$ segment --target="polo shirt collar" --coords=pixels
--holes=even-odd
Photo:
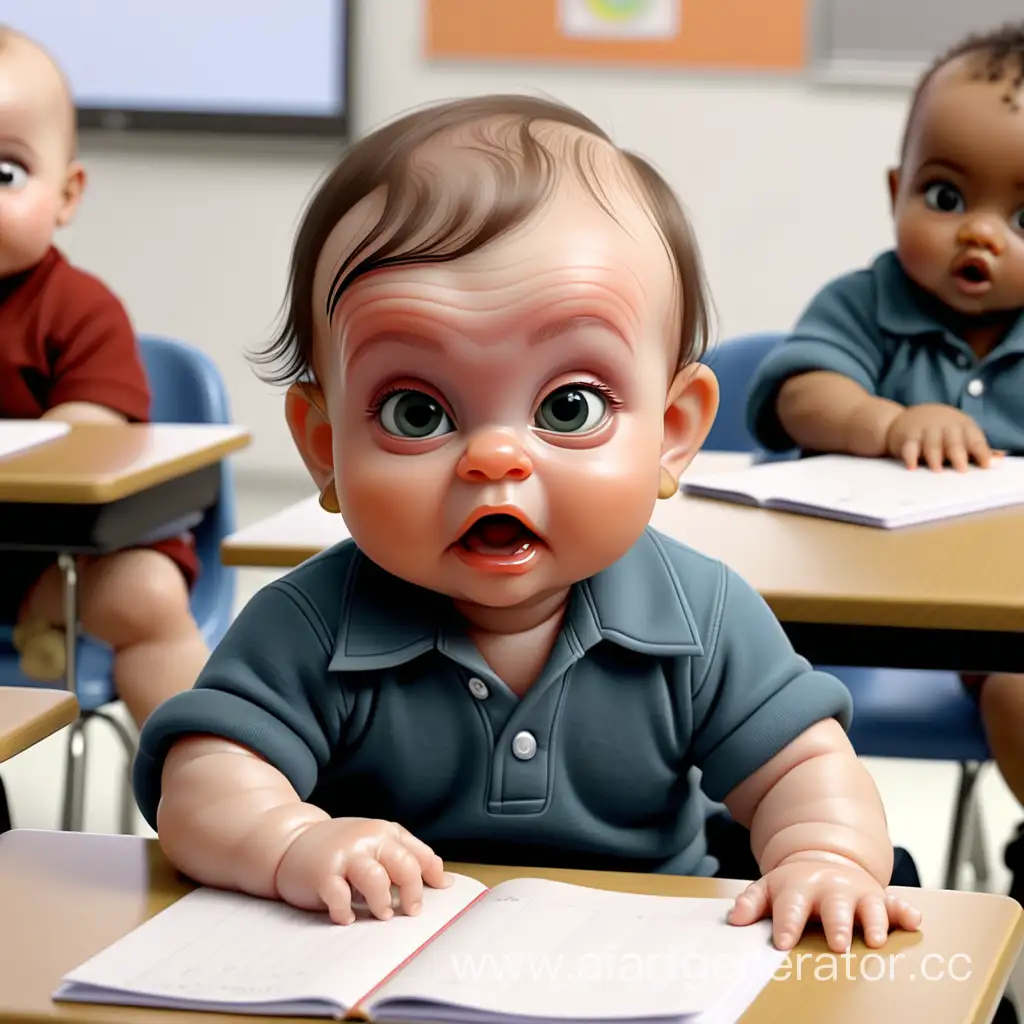
[[[929,309],[919,287],[904,271],[894,251],[889,251],[878,257],[872,267],[876,283],[877,321],[882,329],[892,334],[907,337],[931,334],[946,335],[946,330]]]
[[[959,350],[969,351],[967,344],[941,323],[930,306],[930,299],[903,269],[894,250],[877,257],[872,268],[876,284],[877,322],[884,331],[898,337],[922,337],[928,335],[940,336]],[[1021,315],[1005,338],[992,352],[992,356],[1013,352],[1024,352],[1024,315]]]
[[[694,618],[677,572],[671,563],[660,535],[648,527],[627,553],[612,566],[575,586],[568,613],[569,622],[583,645],[588,648],[600,640],[607,640],[627,649],[652,656],[701,656],[704,652]]]
[[[653,656],[702,655],[703,650],[694,619],[679,578],[658,535],[648,528],[636,543],[617,563],[573,587],[566,620],[584,651],[604,639],[632,651]],[[372,671],[400,666],[431,650],[441,648],[446,634],[457,628],[451,601],[389,574],[357,551],[348,568],[330,671]]]

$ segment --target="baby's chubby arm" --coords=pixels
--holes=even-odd
[[[839,723],[830,718],[811,726],[728,795],[724,802],[732,815],[751,830],[752,850],[764,875],[739,897],[729,920],[736,925],[749,924],[772,912],[775,943],[781,948],[790,949],[799,939],[810,916],[820,917],[831,950],[842,953],[849,948],[856,923],[861,922],[868,947],[884,946],[890,926],[916,931],[922,915],[902,898],[885,891],[891,876],[894,855],[882,803],[873,781],[857,757]]]
[[[75,424],[81,423],[114,424],[127,423],[127,418],[122,414],[104,406],[89,402],[74,401],[60,404],[46,411],[40,418],[46,420],[51,420]]]
[[[240,891],[312,910],[326,909],[338,924],[354,921],[353,887],[363,896],[369,910],[381,919],[392,917],[392,883],[398,888],[401,907],[406,914],[419,913],[424,883],[439,888],[448,884],[441,860],[430,848],[396,823],[358,818],[332,819],[325,811],[302,801],[286,777],[269,763],[238,744],[214,736],[194,735],[179,739],[169,751],[162,772],[162,795],[157,814],[157,830],[163,851],[179,869],[201,884]]]
[[[800,448],[808,451],[844,453],[864,457],[880,457],[887,454],[889,429],[904,410],[903,405],[872,395],[859,383],[840,373],[828,371],[812,371],[789,378],[780,388],[776,404],[776,413],[783,428]]]

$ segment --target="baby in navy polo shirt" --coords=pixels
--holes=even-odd
[[[763,599],[732,570],[648,528],[655,501],[668,498],[706,436],[717,409],[717,383],[702,362],[708,318],[699,254],[682,207],[659,172],[573,109],[529,96],[488,96],[416,110],[354,143],[317,192],[298,231],[286,324],[268,355],[282,360],[289,424],[326,509],[343,511],[351,537],[256,594],[211,656],[196,687],[161,705],[143,728],[134,779],[140,806],[173,863],[199,881],[328,911],[340,924],[352,921],[355,890],[381,918],[419,911],[426,887],[446,885],[441,859],[710,875],[717,872],[705,840],[702,788],[748,830],[758,875],[729,918],[738,927],[770,915],[781,948],[797,943],[811,915],[821,918],[831,948],[843,952],[860,925],[870,946],[884,945],[890,927],[917,928],[921,916],[889,887],[895,858],[879,793],[845,736],[850,701],[844,685],[799,658]]]
[[[768,356],[754,382],[748,410],[750,427],[759,441],[772,451],[840,452],[869,457],[888,456],[935,471],[991,465],[999,453],[1024,454],[1024,50],[1024,22],[965,39],[934,63],[918,85],[905,130],[899,166],[888,175],[896,228],[896,248],[878,257],[871,266],[831,282],[815,297],[789,337]],[[980,706],[995,760],[1013,793],[1024,802],[1024,676],[1003,673],[962,676]],[[1014,896],[1024,898],[1024,878],[1015,870]],[[1013,845],[1006,856],[1012,869],[1018,859]]]

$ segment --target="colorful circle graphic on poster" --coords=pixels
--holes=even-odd
[[[650,6],[650,0],[585,0],[586,6],[594,15],[603,20],[617,22],[627,21],[644,13]]]

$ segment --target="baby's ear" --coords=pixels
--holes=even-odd
[[[333,458],[333,441],[331,427],[322,390],[317,384],[309,382],[298,382],[291,386],[286,395],[285,409],[287,422],[294,442],[306,467],[318,489],[322,491],[333,482],[334,475]]]
[[[901,177],[899,168],[891,168],[887,174],[887,182],[890,199],[891,211],[895,215]]]
[[[678,484],[679,478],[697,453],[707,437],[718,411],[719,391],[717,379],[710,368],[700,363],[694,363],[679,371],[670,386],[666,403],[661,463],[663,472],[669,476],[674,484]]]
[[[74,161],[68,166],[62,190],[61,201],[57,214],[57,226],[62,228],[68,226],[73,220],[85,188],[86,178],[84,167],[78,161]]]

